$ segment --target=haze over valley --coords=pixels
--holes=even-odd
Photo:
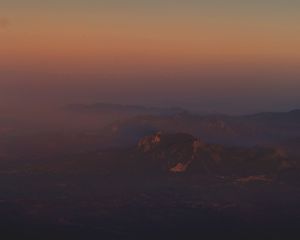
[[[14,239],[145,240],[205,239],[300,240],[300,1],[284,0],[175,0],[0,0],[0,239],[9,240]]]

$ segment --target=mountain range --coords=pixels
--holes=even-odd
[[[100,103],[86,104],[71,104],[66,107],[67,110],[78,112],[87,113],[94,113],[98,114],[109,113],[113,114],[114,113],[122,114],[135,115],[151,114],[158,115],[171,115],[187,111],[185,109],[177,107],[168,108],[156,107],[149,107],[141,105],[132,105],[118,104],[112,103],[98,102]]]
[[[152,114],[137,111],[136,107],[131,113],[103,127],[99,127],[97,122],[102,120],[102,112],[90,114],[88,110],[71,113],[72,118],[65,118],[67,128],[77,116],[79,122],[85,121],[85,115],[89,115],[87,122],[82,125],[76,125],[67,131],[63,128],[53,128],[41,131],[34,126],[30,128],[17,122],[1,121],[0,144],[0,231],[8,239],[14,238],[47,239],[55,239],[59,236],[65,239],[163,239],[246,239],[291,239],[299,233],[300,173],[299,110],[283,113],[264,113],[242,116],[216,115],[200,115],[182,111],[172,113]],[[112,110],[106,110],[105,115],[118,114],[120,108],[114,105]]]
[[[143,136],[163,130],[164,131],[176,133],[177,132],[189,133],[206,141],[206,142],[230,145],[246,145],[251,146],[258,144],[277,144],[287,140],[296,138],[300,136],[300,110],[295,110],[290,112],[274,113],[263,113],[252,115],[237,116],[221,115],[198,115],[187,112],[183,112],[170,115],[161,116],[155,115],[139,115],[125,120],[117,121],[104,129],[102,130],[108,136],[114,136],[114,141],[133,143]]]

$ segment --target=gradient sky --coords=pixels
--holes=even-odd
[[[0,0],[0,98],[2,108],[6,103],[13,104],[31,102],[50,103],[55,100],[59,102],[103,101],[157,105],[169,105],[188,106],[210,111],[227,112],[246,112],[266,110],[285,110],[300,107],[300,1],[284,0],[254,0],[250,1],[220,0],[203,1],[199,0],[139,0],[43,0]]]

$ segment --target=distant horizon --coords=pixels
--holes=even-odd
[[[209,111],[204,109],[200,109],[195,107],[187,106],[185,107],[177,105],[160,105],[142,104],[126,103],[116,102],[112,102],[97,101],[93,102],[79,102],[69,103],[61,107],[74,107],[74,109],[77,107],[95,107],[94,110],[98,109],[97,108],[97,105],[105,105],[113,107],[114,106],[134,108],[134,107],[139,108],[150,108],[148,109],[155,108],[164,110],[173,109],[180,109],[189,113],[194,114],[207,115],[211,114],[232,115],[248,115],[264,113],[288,113],[296,111],[300,111],[300,106],[298,107],[288,109],[276,110],[267,109],[265,110],[260,110],[252,112],[238,113],[223,112]]]
[[[189,113],[199,115],[219,115],[238,116],[242,116],[253,115],[263,113],[288,113],[300,110],[300,106],[281,108],[282,109],[275,108],[261,109],[245,111],[219,111],[212,109],[207,109],[198,107],[197,104],[193,105],[185,105],[159,104],[145,103],[145,104],[134,102],[100,101],[71,101],[63,103],[59,102],[50,102],[44,105],[38,104],[33,103],[17,104],[12,107],[12,109],[10,105],[0,104],[0,109],[2,116],[24,116],[34,114],[32,117],[35,117],[36,114],[48,114],[62,112],[66,111],[69,106],[85,106],[87,107],[99,104],[110,105],[114,106],[131,107],[151,108],[164,110],[173,109],[181,109]]]

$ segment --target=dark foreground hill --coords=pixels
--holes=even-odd
[[[280,148],[258,146],[254,147],[231,147],[218,144],[210,144],[187,133],[169,133],[159,132],[141,138],[135,146],[125,149],[113,149],[107,150],[91,149],[90,142],[82,143],[76,148],[71,148],[67,143],[65,152],[63,142],[59,145],[59,151],[53,151],[49,156],[48,152],[28,150],[22,152],[21,159],[27,160],[35,157],[35,161],[17,164],[15,160],[2,166],[0,177],[0,235],[5,239],[25,238],[36,239],[298,239],[299,235],[300,198],[299,169],[299,159]],[[5,158],[9,156],[14,159],[12,145],[9,145],[11,151],[5,152]],[[64,142],[69,142],[65,137]]]

